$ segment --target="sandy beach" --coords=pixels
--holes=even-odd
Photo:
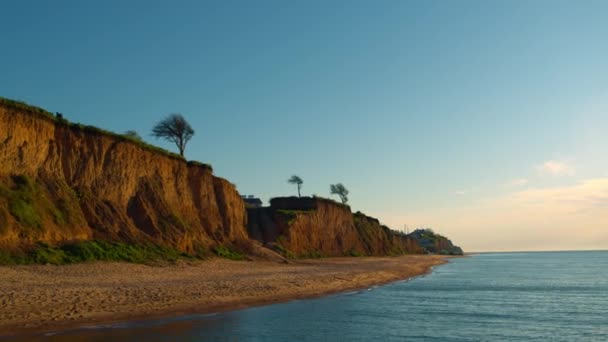
[[[242,308],[250,306],[310,297],[371,286],[423,274],[429,271],[431,267],[445,262],[445,256],[412,255],[397,257],[340,258],[301,260],[287,264],[267,261],[234,261],[219,259],[165,266],[151,266],[123,263],[95,263],[60,266],[22,266],[0,267],[0,336],[39,331],[48,331],[70,328],[95,323],[102,323],[169,316],[191,313],[203,313]]]

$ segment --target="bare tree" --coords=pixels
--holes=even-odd
[[[344,186],[342,183],[337,183],[339,184],[334,184],[330,185],[330,191],[332,195],[335,194],[339,196],[343,204],[346,204],[348,201],[348,197],[349,192]]]
[[[175,143],[179,150],[181,156],[183,157],[186,145],[195,133],[189,123],[183,118],[181,114],[173,113],[175,114],[170,114],[163,120],[156,124],[152,131],[152,136],[158,138],[162,138],[168,141]]]
[[[303,181],[299,176],[295,175],[292,176],[292,177],[288,179],[288,183],[297,185],[298,195],[298,197],[302,197],[301,196],[300,192]]]

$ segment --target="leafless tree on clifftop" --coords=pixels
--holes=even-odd
[[[187,121],[179,114],[175,113],[169,115],[155,126],[152,131],[152,135],[157,138],[162,138],[168,141],[175,143],[179,150],[181,156],[184,157],[184,152],[187,142],[191,139],[195,132]]]

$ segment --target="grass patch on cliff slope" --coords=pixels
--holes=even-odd
[[[181,259],[185,259],[192,260],[196,257],[178,251],[173,249],[156,245],[134,245],[117,242],[110,242],[97,240],[77,242],[60,246],[52,246],[43,243],[39,243],[32,249],[26,252],[15,252],[11,253],[0,251],[0,264],[9,265],[48,264],[58,265],[98,261],[114,261],[136,263],[140,264],[158,262],[175,262]]]
[[[28,177],[21,175],[11,177],[15,186],[10,188],[0,185],[0,195],[8,200],[8,209],[11,215],[21,224],[29,228],[40,229],[41,227],[42,221],[34,205],[34,200],[37,194],[35,185]]]
[[[0,250],[0,265],[12,265],[16,264],[14,258],[14,256],[4,251]]]
[[[95,241],[85,241],[63,246],[62,250],[66,253],[68,262],[84,262],[101,260],[104,261],[122,261],[136,263],[144,263],[150,261],[170,261],[174,262],[183,257],[189,257],[188,255],[172,249],[155,245],[134,245],[117,242]]]
[[[61,227],[66,225],[71,214],[71,209],[66,200],[62,199],[52,201],[47,194],[49,192],[42,188],[40,184],[25,175],[13,175],[8,185],[0,184],[0,197],[6,201],[8,212],[19,224],[28,233],[40,231],[49,218],[53,221],[56,226]]]
[[[0,207],[0,235],[4,234],[4,233],[8,232],[8,212],[5,211],[5,209]],[[0,206],[2,205],[0,202]]]
[[[285,247],[286,239],[284,236],[280,236],[276,239],[276,243],[274,245],[276,251],[288,259],[296,259],[297,257],[295,253]]]
[[[299,215],[303,215],[310,214],[312,210],[295,210],[279,209],[275,211],[279,216],[279,217],[283,219],[288,226],[290,226],[294,223],[298,216]]]
[[[214,247],[213,252],[218,256],[223,258],[227,258],[227,259],[240,261],[245,259],[245,254],[239,252],[233,249],[223,245],[219,245],[219,246]]]

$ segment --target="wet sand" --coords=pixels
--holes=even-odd
[[[65,329],[99,323],[106,323],[196,313],[216,312],[296,299],[313,297],[385,283],[427,273],[431,267],[445,262],[445,256],[413,255],[398,257],[333,258],[325,259],[301,260],[287,264],[265,261],[232,261],[221,259],[164,266],[151,266],[123,263],[95,263],[59,266],[22,266],[0,267],[0,336]]]

